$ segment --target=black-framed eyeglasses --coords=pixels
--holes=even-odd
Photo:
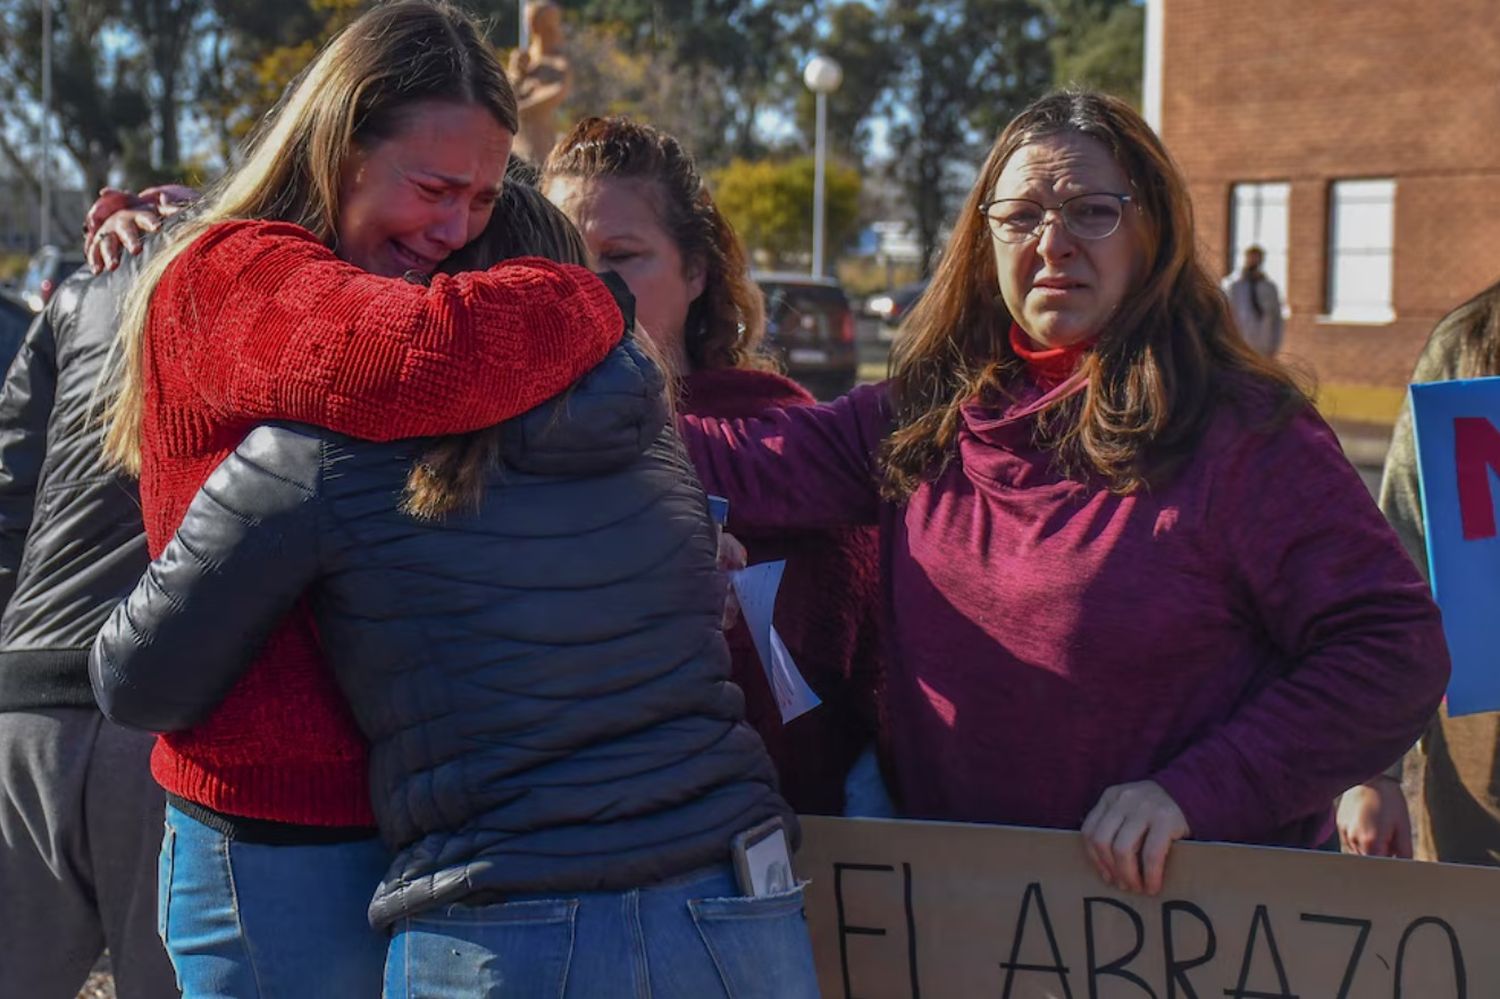
[[[1117,231],[1122,221],[1126,204],[1133,201],[1132,196],[1112,193],[1089,193],[1074,196],[1050,206],[1028,199],[996,199],[983,203],[980,208],[996,238],[1003,242],[1015,244],[1024,243],[1037,236],[1046,223],[1048,212],[1056,211],[1062,223],[1071,234],[1083,239],[1096,240],[1105,238]]]

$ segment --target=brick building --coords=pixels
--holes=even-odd
[[[1316,374],[1327,406],[1346,419],[1388,420],[1429,331],[1442,314],[1500,278],[1500,4],[1485,0],[1149,0],[1146,109],[1190,180],[1203,257],[1222,275],[1237,264],[1242,246],[1260,242],[1289,307],[1285,354]]]

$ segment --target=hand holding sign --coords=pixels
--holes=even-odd
[[[1179,806],[1161,786],[1153,781],[1142,781],[1107,788],[1082,825],[1086,853],[1107,884],[1117,889],[1154,896],[1160,893],[1164,881],[1167,855],[1173,843],[1189,834],[1188,824]]]

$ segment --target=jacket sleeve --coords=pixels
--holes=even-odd
[[[622,316],[605,284],[586,270],[532,257],[507,261],[488,271],[435,276],[430,287],[373,275],[339,260],[304,229],[286,223],[232,222],[210,228],[172,262],[153,294],[148,350],[155,359],[186,374],[207,407],[223,418],[254,421],[295,420],[374,440],[468,431],[504,421],[559,393],[602,359],[623,334]]]
[[[1394,428],[1380,486],[1379,505],[1417,567],[1426,578],[1428,567],[1412,416],[1409,396],[1403,403]],[[1457,378],[1457,332],[1462,324],[1449,319],[1435,329],[1410,378],[1413,383],[1441,381]]]
[[[729,527],[815,529],[876,524],[879,506],[876,454],[889,423],[885,386],[862,386],[830,404],[773,409],[754,419],[722,419],[684,415],[679,418],[679,430],[706,491],[729,499]]]
[[[318,562],[317,502],[320,448],[317,438],[289,428],[262,427],[253,432],[214,472],[192,502],[178,531],[126,600],[116,608],[95,640],[88,667],[96,699],[107,718],[126,725],[162,733],[189,728],[207,718],[256,658],[263,641],[292,608],[316,573]]]
[[[55,401],[57,366],[53,308],[47,309],[32,324],[6,376],[0,395],[0,610],[8,603],[14,592],[26,538],[32,522],[38,483],[46,453],[48,425]]]
[[[1325,425],[1309,411],[1275,433],[1246,432],[1229,450],[1214,484],[1206,518],[1209,545],[1228,559],[1223,571],[1234,581],[1240,608],[1283,663],[1241,702],[1227,719],[1188,747],[1154,777],[1184,811],[1195,839],[1253,840],[1318,812],[1345,789],[1370,778],[1398,759],[1421,733],[1444,694],[1450,665],[1438,612],[1424,584]]]

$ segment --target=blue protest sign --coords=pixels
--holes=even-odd
[[[1430,575],[1435,599],[1443,611],[1444,630],[1453,662],[1447,702],[1450,716],[1500,710],[1500,536],[1496,515],[1496,475],[1500,473],[1500,377],[1411,385],[1411,399]]]

